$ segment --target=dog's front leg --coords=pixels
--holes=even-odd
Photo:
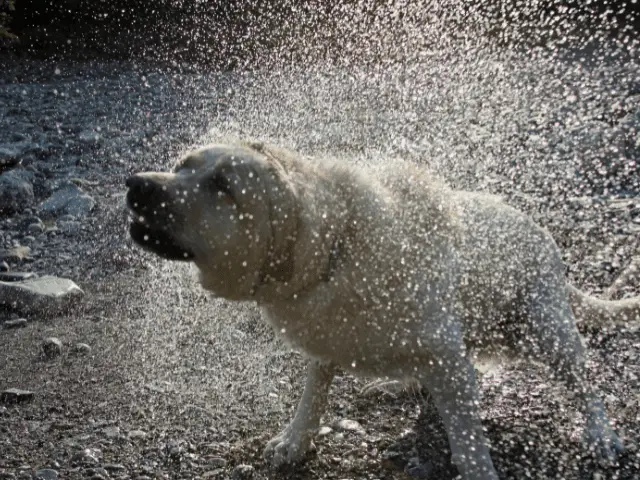
[[[310,447],[313,436],[319,426],[320,419],[326,408],[330,386],[332,382],[335,370],[332,365],[318,362],[317,360],[311,360],[308,369],[308,375],[304,391],[293,420],[281,433],[270,441],[264,451],[264,457],[269,460],[275,467],[288,463],[294,463],[303,459]]]
[[[418,378],[423,385],[428,388],[445,426],[452,454],[452,462],[456,465],[463,480],[498,480],[498,476],[493,465],[483,431],[477,402],[479,397],[473,365],[466,356],[460,333],[453,322],[440,329],[441,334],[427,339],[430,347],[427,361],[421,366]]]

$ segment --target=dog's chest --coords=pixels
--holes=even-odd
[[[337,364],[348,370],[371,374],[402,375],[393,369],[405,364],[405,359],[415,355],[418,348],[417,331],[421,323],[414,304],[409,300],[406,290],[398,291],[381,290],[379,294],[373,295],[363,287],[360,291],[352,285],[327,282],[309,295],[301,296],[282,304],[264,306],[267,319],[281,337],[294,347],[302,350],[310,356]]]

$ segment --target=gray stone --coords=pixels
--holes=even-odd
[[[344,431],[348,431],[353,432],[359,434],[364,434],[365,432],[364,428],[357,421],[346,419],[341,419],[335,423],[334,427],[339,430]]]
[[[79,133],[78,138],[79,143],[87,147],[95,147],[101,145],[103,142],[103,137],[97,132],[93,130],[85,130]]]
[[[17,318],[19,319],[8,320],[3,323],[3,327],[6,329],[13,329],[22,328],[26,327],[28,323],[26,319],[22,318]]]
[[[119,427],[117,426],[110,426],[103,429],[102,432],[103,433],[105,437],[113,439],[121,436],[121,432]]]
[[[79,221],[65,221],[63,222],[57,222],[57,226],[62,233],[68,236],[74,236],[80,233],[82,225]]]
[[[11,388],[3,391],[0,395],[0,403],[9,404],[21,403],[25,402],[30,401],[34,398],[34,393],[30,391],[15,388]]]
[[[43,233],[45,229],[45,225],[41,222],[37,223],[34,223],[30,224],[27,228],[28,233],[33,234],[38,234]]]
[[[1,261],[0,262],[0,272],[9,272],[10,268],[7,262],[3,260]]]
[[[102,456],[101,450],[94,448],[87,448],[73,455],[71,459],[71,463],[77,465],[95,465],[99,464]]]
[[[0,281],[0,304],[23,313],[53,314],[64,310],[74,304],[85,293],[74,282],[68,279],[51,276],[44,276],[38,278],[17,282],[6,282]]]
[[[41,219],[38,217],[34,215],[28,215],[20,220],[18,223],[18,228],[19,226],[20,230],[27,231],[29,227],[33,224],[42,224],[42,225],[44,229],[44,224],[43,224]],[[30,209],[25,209],[25,214],[28,210],[32,210]]]
[[[84,343],[77,343],[73,345],[72,349],[72,353],[76,355],[85,355],[90,353],[91,352],[91,348],[88,344]]]
[[[245,480],[252,479],[255,474],[255,468],[250,465],[243,464],[236,466],[233,470],[231,474],[231,480]]]
[[[145,432],[141,430],[131,430],[133,431],[129,431],[128,436],[130,440],[142,439],[146,437],[147,436],[146,432]]]
[[[0,174],[0,214],[5,215],[13,214],[21,211],[34,203],[35,197],[32,183],[24,176],[24,170],[20,172],[17,170],[11,170]]]
[[[62,352],[62,342],[58,338],[54,337],[48,337],[43,340],[42,345],[42,349],[43,353],[46,358],[51,359],[58,357]]]
[[[30,248],[26,246],[17,246],[7,249],[0,249],[0,260],[8,262],[18,262],[28,258],[31,252]]]
[[[103,465],[103,468],[109,472],[114,473],[121,473],[126,471],[127,470],[125,466],[121,464],[112,463],[108,463]]]
[[[20,143],[6,144],[0,145],[0,168],[8,166],[15,165],[19,162],[21,157],[25,152],[27,148],[27,143]]]
[[[35,272],[12,272],[6,271],[4,272],[0,271],[0,281],[7,282],[17,282],[37,278],[38,276]]]
[[[215,469],[218,468],[223,468],[227,466],[227,460],[221,457],[212,457],[214,458],[210,458],[207,462],[207,466]]]
[[[37,470],[34,476],[34,479],[39,480],[57,480],[58,478],[58,473],[57,471],[53,469],[46,468],[44,469]]]
[[[67,183],[56,191],[45,201],[39,205],[40,214],[49,218],[55,217],[66,214],[80,217],[88,215],[95,206],[95,200],[73,183]]]

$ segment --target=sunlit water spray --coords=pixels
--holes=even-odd
[[[352,12],[348,18],[356,21],[351,44],[345,21],[338,21],[337,31],[344,35],[344,55],[336,54],[331,61],[318,59],[322,44],[301,36],[297,45],[284,45],[249,70],[226,74],[225,91],[219,94],[223,106],[211,123],[210,132],[199,141],[200,145],[230,134],[267,140],[302,152],[375,168],[401,157],[425,164],[457,188],[485,190],[515,198],[515,205],[540,213],[560,209],[567,199],[589,195],[634,197],[638,194],[640,75],[637,52],[629,37],[618,42],[601,39],[611,25],[605,22],[592,38],[569,38],[560,46],[543,50],[544,39],[562,37],[566,24],[551,21],[543,39],[510,44],[508,38],[498,47],[487,31],[501,28],[498,22],[456,36],[457,23],[430,15],[431,25],[417,21],[417,6],[403,38],[412,40],[393,49],[396,20],[381,24],[369,23],[370,17]],[[262,323],[254,306],[209,299],[198,287],[192,267],[156,262],[141,280],[147,285],[147,297],[141,317],[134,320],[139,328],[139,351],[146,389],[174,396],[222,416],[227,408],[245,408],[272,413],[282,421],[290,415],[286,411],[295,401],[288,391],[301,380],[287,370],[293,361],[297,372],[302,362],[291,356]],[[388,6],[388,13],[400,16],[407,5]],[[567,244],[586,245],[594,239],[573,237]],[[287,52],[297,46],[299,57],[293,62]],[[312,26],[313,15],[302,26]],[[503,24],[505,32],[516,27]]]

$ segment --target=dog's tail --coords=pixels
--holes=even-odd
[[[624,325],[632,327],[637,327],[640,323],[640,297],[636,297],[619,300],[604,300],[591,297],[573,286],[568,285],[569,294],[571,306],[576,317],[577,322],[586,326],[596,327],[610,325]]]

